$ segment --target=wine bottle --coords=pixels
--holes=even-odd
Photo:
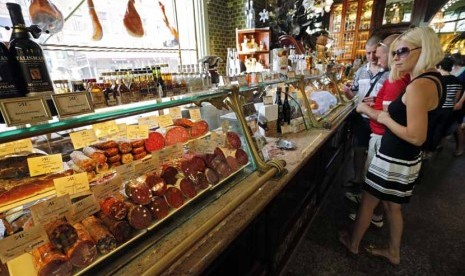
[[[283,110],[283,121],[289,125],[290,124],[291,116],[291,110],[288,98],[289,92],[289,88],[287,85],[285,88],[285,97],[282,108]]]
[[[7,48],[4,44],[0,42],[0,99],[7,98],[18,97],[25,96],[20,92],[21,86],[20,78],[19,80],[17,74],[13,74],[14,70],[14,63],[9,52]]]
[[[277,128],[277,132],[280,133],[281,133],[281,125],[283,122],[283,104],[281,98],[282,87],[277,87],[275,103],[278,107],[278,113]]]
[[[29,32],[33,33],[34,37],[38,36],[38,30],[26,27],[22,13],[21,6],[15,3],[6,3],[11,19],[13,25],[13,29],[9,45],[9,50],[16,64],[17,72],[22,78],[24,91],[27,96],[34,96],[54,93],[53,92],[53,86],[46,65],[42,49],[38,44],[31,39]]]

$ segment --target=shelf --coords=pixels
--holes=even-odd
[[[250,33],[265,32],[269,32],[270,31],[269,27],[264,27],[266,28],[259,28],[243,29],[237,30],[238,35],[239,34]]]
[[[238,51],[238,54],[241,55],[246,55],[261,54],[267,54],[270,52],[266,50],[261,50],[263,51]]]

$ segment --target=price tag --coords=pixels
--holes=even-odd
[[[87,175],[86,172],[75,174],[69,176],[53,179],[57,195],[57,196],[61,196],[67,194],[69,194],[73,199],[72,195],[87,191],[90,189]]]
[[[70,211],[67,217],[67,220],[72,223],[76,223],[81,221],[86,218],[100,211],[100,206],[97,201],[94,195],[90,195],[79,201],[72,204],[71,213]]]
[[[221,125],[223,133],[226,134],[229,130],[229,121],[227,120],[223,120],[225,121],[222,121]]]
[[[119,131],[118,125],[116,125],[115,121],[107,121],[109,122],[105,122],[92,125],[92,127],[98,139],[99,138],[107,136],[112,135],[113,135]]]
[[[122,179],[120,175],[116,175],[116,176],[109,180],[103,183],[99,184],[96,185],[92,187],[92,191],[96,199],[100,201],[105,199],[110,196],[118,193],[122,188],[123,184]]]
[[[194,121],[198,121],[202,120],[200,109],[201,108],[192,108],[194,109],[189,109],[189,111],[190,119]]]
[[[211,143],[205,139],[199,139],[197,143],[197,148],[198,152],[207,153],[212,153],[214,149],[214,148],[211,147]]]
[[[52,119],[52,116],[47,104],[43,97],[23,97],[21,98],[14,98],[0,101],[0,110],[4,117],[5,121],[8,126],[14,126],[21,125],[30,124],[47,121]]]
[[[122,124],[117,124],[118,130],[117,132],[112,135],[110,135],[111,138],[116,139],[127,139],[127,127],[126,123],[120,123]]]
[[[296,78],[296,76],[295,71],[288,71],[287,74],[288,79],[292,79]]]
[[[17,141],[1,144],[0,145],[0,156],[3,156],[20,152],[32,152],[33,150],[31,139],[23,139]]]
[[[76,132],[70,133],[70,136],[74,149],[80,149],[93,144],[97,142],[98,140],[96,136],[94,131],[90,129],[91,130],[84,130]]]
[[[212,148],[214,149],[217,147],[224,147],[226,139],[226,135],[224,134],[219,134],[215,132],[213,132],[211,136],[210,143]]]
[[[149,127],[150,128],[159,127],[158,116],[154,115],[153,116],[143,117],[138,119],[138,124],[141,125],[148,125]]]
[[[63,171],[63,163],[61,154],[55,154],[53,155],[49,155],[37,157],[29,158],[27,159],[29,170],[30,176],[34,176]]]
[[[35,205],[30,208],[32,217],[35,225],[42,224],[46,224],[50,222],[66,216],[70,210],[71,204],[69,195],[62,196],[50,199]]]
[[[37,225],[25,230],[18,233],[0,240],[0,258],[3,263],[5,263],[25,253],[26,252],[30,252],[34,249],[47,243],[49,240],[46,233],[44,228],[40,225]]]
[[[172,107],[174,108],[169,108],[169,114],[173,120],[182,118],[182,114],[181,109],[180,107]]]
[[[52,98],[57,110],[59,118],[63,118],[82,114],[93,113],[94,111],[92,101],[88,92],[73,92],[75,93],[56,94],[52,95]]]
[[[239,75],[241,76],[237,76],[237,80],[239,84],[240,87],[247,86],[248,86],[247,76],[245,75]]]
[[[131,180],[134,179],[135,170],[134,166],[134,162],[133,162],[126,164],[115,167],[118,174],[121,178],[123,182],[126,182]]]
[[[261,72],[256,73],[257,75],[257,81],[258,83],[262,83],[263,81],[263,76]]]
[[[128,125],[127,128],[127,138],[130,139],[147,139],[149,135],[149,126],[147,125]]]
[[[199,141],[198,139],[194,139],[194,140],[189,141],[187,145],[188,149],[188,151],[192,153],[197,152],[198,145]]]
[[[157,168],[156,167],[154,163],[154,159],[152,158],[146,158],[141,160],[137,160],[134,162],[135,170],[135,174],[138,176],[142,175],[148,172],[152,171]]]
[[[168,146],[161,150],[156,152],[158,155],[159,161],[161,164],[170,163],[172,160],[177,159],[182,157],[184,152],[183,149],[183,145],[181,144],[174,144],[176,145]]]
[[[169,126],[173,125],[173,120],[171,116],[169,115],[163,115],[159,116],[159,125],[161,128],[165,128]]]

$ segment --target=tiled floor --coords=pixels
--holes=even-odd
[[[354,257],[350,256],[339,242],[337,236],[338,230],[349,228],[352,223],[347,217],[348,212],[351,207],[349,202],[342,197],[345,191],[340,185],[335,185],[328,199],[302,241],[296,250],[283,275],[423,275],[465,275],[465,156],[457,158],[452,156],[453,150],[452,141],[447,141],[443,150],[423,163],[423,175],[420,184],[416,188],[410,203],[403,208],[404,220],[404,232],[401,250],[401,264],[395,268],[383,260],[375,258],[362,251],[361,255]],[[385,244],[389,236],[386,225],[381,229],[376,229],[372,227],[368,230],[360,249],[369,244]],[[351,176],[350,167],[345,174]]]

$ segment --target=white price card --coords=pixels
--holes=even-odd
[[[147,139],[149,135],[149,126],[147,125],[128,125],[127,128],[127,138],[130,139]]]
[[[40,225],[36,225],[28,229],[12,235],[1,240],[0,241],[0,258],[3,263],[5,263],[25,253],[26,252],[30,252],[34,249],[45,244],[49,241],[46,233],[44,228]]]
[[[191,108],[193,109],[189,109],[189,111],[190,119],[194,121],[198,121],[202,120],[200,109],[201,108]]]
[[[169,114],[173,120],[182,118],[182,112],[180,107],[172,107],[174,108],[169,108]]]
[[[74,174],[72,175],[54,179],[54,184],[57,196],[61,196],[67,194],[69,194],[72,199],[73,195],[83,193],[81,192],[89,191],[89,183],[87,173],[83,171],[83,173]]]
[[[30,176],[35,176],[52,173],[62,171],[63,169],[63,163],[61,154],[55,154],[53,155],[49,155],[37,157],[28,158],[27,160],[29,169]]]
[[[67,220],[72,223],[76,223],[81,221],[86,218],[100,211],[100,206],[96,199],[94,195],[89,195],[83,199],[76,202],[72,204],[72,208],[67,217]]]
[[[97,137],[92,129],[88,130],[84,130],[70,133],[70,136],[74,149],[80,149],[90,145],[94,144],[98,141]]]
[[[152,116],[142,117],[138,119],[138,124],[141,125],[148,125],[150,129],[151,128],[157,127],[159,126],[158,117],[159,116],[153,115]]]
[[[134,179],[135,170],[134,166],[134,162],[130,162],[132,163],[125,164],[118,166],[115,168],[118,174],[121,178],[123,182],[126,182],[131,180]]]
[[[174,124],[173,121],[172,117],[169,115],[162,115],[160,116],[159,117],[159,125],[161,128],[165,128]]]
[[[99,138],[113,135],[119,131],[119,130],[118,126],[114,120],[110,121],[109,121],[92,125],[92,127],[94,130],[97,137]]]
[[[137,176],[139,176],[154,170],[156,169],[154,162],[154,159],[151,157],[146,157],[146,158],[139,160],[134,161],[135,172]]]
[[[92,191],[97,200],[101,201],[112,195],[116,194],[122,189],[123,185],[122,179],[120,175],[116,175],[116,176],[107,181],[98,184],[92,187]]]
[[[44,122],[53,118],[45,99],[42,97],[23,97],[21,98],[16,98],[1,100],[0,103],[0,110],[8,126],[13,126],[29,124]]]
[[[73,92],[75,93],[55,94],[51,96],[56,107],[59,118],[64,118],[84,114],[91,113],[95,112],[93,107],[91,98],[89,92]]]
[[[35,225],[40,224],[46,224],[50,222],[67,216],[68,212],[70,211],[71,203],[70,197],[67,193],[66,195],[50,199],[42,202],[35,205],[30,208],[32,217]]]

